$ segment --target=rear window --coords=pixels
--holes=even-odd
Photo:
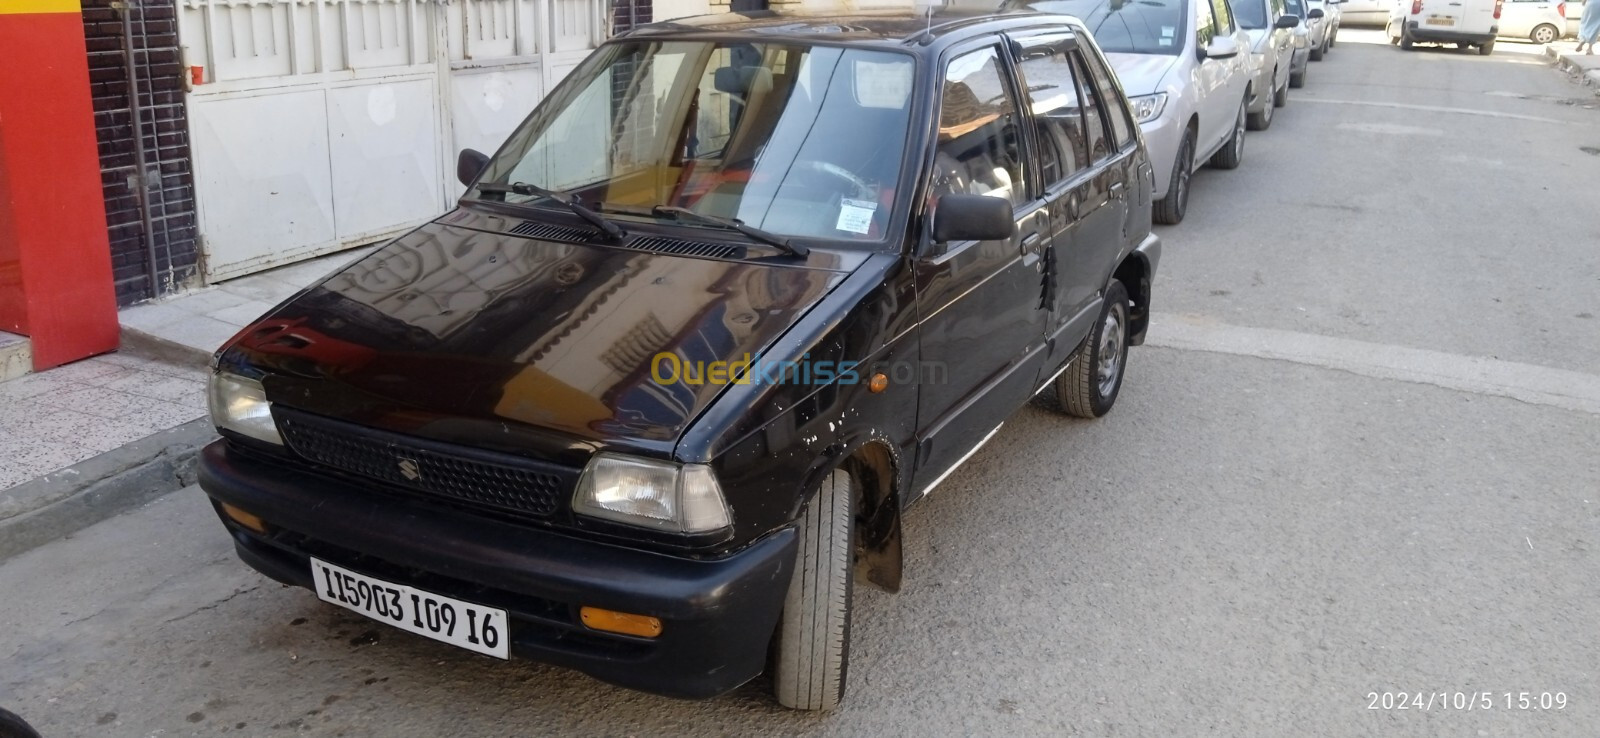
[[[1074,15],[1083,21],[1102,50],[1109,53],[1177,54],[1181,50],[1185,36],[1184,5],[1181,0],[1046,0],[1028,4],[1030,8],[1044,12]]]

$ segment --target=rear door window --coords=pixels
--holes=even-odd
[[[1119,151],[1134,140],[1133,123],[1122,92],[1118,90],[1109,72],[1096,54],[1080,49],[1076,54],[1081,55],[1081,62],[1088,70],[1097,91],[1113,143],[1111,148],[1115,151]]]

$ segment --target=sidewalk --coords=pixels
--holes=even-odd
[[[1573,52],[1577,42],[1569,41],[1561,41],[1545,46],[1545,55],[1553,61],[1557,67],[1579,77],[1581,82],[1600,93],[1600,50],[1593,55]]]
[[[10,334],[0,334],[0,371],[0,408],[0,559],[88,525],[192,482],[193,454],[215,435],[205,418],[207,362],[214,351],[240,329],[311,282],[375,249],[367,246],[241,278],[215,286],[128,308],[121,312],[122,350],[34,374],[27,374],[27,343]]]

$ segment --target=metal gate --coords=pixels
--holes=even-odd
[[[191,136],[200,225],[207,281],[219,280],[389,237],[439,213],[461,192],[450,173],[455,152],[466,146],[492,152],[545,93],[602,40],[601,0],[183,0],[180,27],[187,65],[201,68],[202,81],[189,95]]]

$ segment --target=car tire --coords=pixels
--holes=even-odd
[[[836,708],[845,691],[848,665],[854,567],[852,543],[853,504],[857,485],[849,473],[837,468],[826,477],[800,517],[799,542],[794,570],[778,627],[772,666],[774,695],[780,704],[793,709],[819,711]]]
[[[1186,210],[1191,178],[1194,166],[1195,132],[1190,128],[1185,133],[1174,161],[1166,196],[1154,203],[1153,212],[1153,220],[1157,223],[1167,225],[1176,225],[1183,220]]]
[[[1299,72],[1292,72],[1289,81],[1289,86],[1293,88],[1302,88],[1304,87],[1308,70],[1303,70]]]
[[[1480,45],[1478,49],[1479,56],[1488,56],[1492,54],[1495,46],[1495,41],[1491,40]]]
[[[1321,61],[1324,56],[1324,50],[1320,47],[1315,47],[1311,49],[1309,57],[1311,61]]]
[[[1328,50],[1335,46],[1337,37],[1338,29],[1339,28],[1335,27],[1332,33],[1329,37],[1328,41],[1326,45]]]
[[[1541,24],[1533,29],[1529,36],[1530,40],[1537,44],[1549,44],[1559,39],[1560,33],[1556,27],[1550,24]]]
[[[1274,101],[1270,98],[1275,96],[1275,92],[1269,92],[1269,98],[1265,101],[1261,113],[1249,113],[1247,117],[1246,128],[1252,131],[1263,131],[1269,128],[1275,114],[1275,108]]]
[[[1286,78],[1284,84],[1275,91],[1272,103],[1274,107],[1285,107],[1289,101],[1289,88],[1288,79]]]
[[[1237,169],[1242,160],[1242,154],[1246,125],[1248,98],[1248,94],[1240,105],[1233,134],[1223,147],[1214,154],[1209,161],[1210,165],[1218,169],[1228,170]]]
[[[1106,290],[1101,315],[1090,335],[1070,365],[1056,379],[1055,390],[1059,406],[1066,414],[1082,418],[1099,418],[1109,412],[1115,404],[1125,373],[1128,345],[1129,303],[1126,289],[1119,280],[1112,280]]]
[[[1414,43],[1410,35],[1408,30],[1402,27],[1399,41],[1399,45],[1402,50],[1410,50],[1414,47]]]
[[[19,716],[4,709],[0,709],[0,738],[40,738],[40,734],[33,729],[30,725]]]

